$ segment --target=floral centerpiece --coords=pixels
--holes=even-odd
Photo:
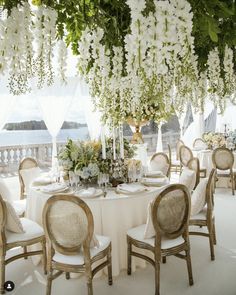
[[[96,178],[100,171],[99,166],[99,160],[101,145],[99,142],[91,141],[82,141],[74,142],[70,138],[64,148],[60,151],[59,156],[60,164],[62,165],[65,172],[68,173],[71,171],[75,172],[80,178],[82,182],[84,181],[85,183],[91,181]]]
[[[236,150],[236,130],[229,132],[229,136],[227,138],[227,147],[232,150]]]
[[[204,139],[208,146],[208,148],[212,149],[214,148],[226,146],[226,140],[224,136],[225,135],[221,133],[217,133],[209,132],[203,135],[203,139]]]
[[[80,180],[86,184],[89,182],[95,182],[99,173],[109,174],[110,180],[112,182],[116,181],[121,182],[127,181],[128,173],[128,167],[129,163],[127,160],[133,158],[135,148],[124,138],[124,159],[121,159],[120,154],[120,148],[119,144],[116,144],[116,159],[114,159],[113,148],[113,138],[106,138],[106,158],[103,158],[102,151],[102,146],[100,141],[73,141],[69,139],[66,145],[60,152],[58,157],[61,165],[68,176],[70,170],[80,177]]]

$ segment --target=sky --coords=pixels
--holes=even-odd
[[[33,96],[28,95],[30,96],[17,97],[11,114],[8,118],[7,122],[19,122],[33,120],[42,120],[42,114],[40,109],[38,105],[37,99]],[[79,97],[74,97],[74,98],[70,107],[69,108],[67,115],[65,119],[67,121],[72,121],[82,123],[86,122],[85,121],[82,98],[81,100]]]

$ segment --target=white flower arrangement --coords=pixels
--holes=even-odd
[[[192,17],[191,8],[187,0],[177,1],[154,1],[155,7],[155,13],[151,12],[144,16],[142,12],[146,6],[146,0],[132,1],[127,1],[131,11],[131,18],[130,33],[125,36],[125,48],[119,47],[114,47],[110,50],[106,49],[102,42],[104,33],[101,28],[85,29],[79,43],[79,50],[80,54],[78,65],[80,72],[86,76],[96,107],[102,111],[104,121],[117,124],[131,117],[136,121],[149,120],[164,120],[173,110],[173,105],[180,110],[189,98],[193,96],[193,87],[197,82],[197,62],[194,56],[193,39],[191,35],[192,27]],[[174,86],[178,94],[173,97]]]
[[[40,89],[45,84],[50,85],[54,82],[55,71],[52,63],[54,55],[57,33],[56,29],[57,13],[54,9],[43,6],[40,6],[33,11],[29,3],[25,2],[23,4],[12,8],[10,15],[4,19],[0,19],[0,74],[4,75],[9,74],[9,84],[10,92],[16,95],[24,94],[31,90],[30,83],[29,84],[31,78],[37,77],[38,81],[37,85]],[[60,41],[59,50],[59,66],[58,71],[64,83],[66,79],[65,74],[67,53],[67,49]]]

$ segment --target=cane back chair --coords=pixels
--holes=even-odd
[[[217,177],[230,177],[231,182],[232,186],[232,193],[234,196],[235,192],[234,193],[235,185],[235,170],[233,169],[234,161],[234,156],[232,151],[227,148],[223,147],[219,147],[214,150],[212,156],[213,167],[216,169],[216,173],[215,182],[217,181]]]
[[[25,258],[29,256],[38,255],[42,255],[43,260],[44,271],[46,275],[46,257],[45,236],[42,228],[36,223],[26,218],[20,218],[23,227],[24,233],[16,233],[6,230],[7,216],[7,207],[5,202],[0,195],[0,256],[0,294],[4,294],[5,272],[5,268],[7,264],[21,258]],[[26,252],[16,255],[12,256],[6,260],[6,255],[7,251],[17,247],[23,247]],[[42,250],[32,251],[26,251],[26,247],[40,242],[42,246]]]
[[[206,204],[202,211],[197,214],[198,215],[192,216],[190,217],[189,226],[190,224],[189,234],[192,235],[196,235],[208,237],[209,239],[210,248],[211,260],[215,260],[214,247],[216,243],[215,219],[214,212],[214,193],[213,195],[214,188],[214,184],[215,174],[216,170],[213,168],[209,176],[206,189]],[[206,233],[201,231],[197,231],[195,226],[206,227],[208,232]]]
[[[108,285],[112,285],[111,245],[110,238],[102,236],[97,236],[99,243],[99,247],[91,247],[90,244],[93,237],[94,229],[94,223],[92,213],[90,209],[86,203],[78,197],[71,195],[56,195],[49,198],[46,203],[43,212],[43,226],[45,231],[48,254],[48,260],[47,295],[51,295],[51,289],[52,281],[64,272],[66,273],[66,277],[68,278],[70,272],[79,273],[84,273],[86,277],[88,290],[88,295],[93,295],[92,279],[98,271],[107,266],[108,268]],[[98,261],[102,262],[92,269],[93,264]],[[57,271],[56,274],[52,272]]]
[[[24,199],[26,196],[26,187],[22,176],[21,175],[21,170],[28,169],[36,167],[38,167],[38,163],[37,162],[34,158],[28,157],[22,159],[19,165],[18,171],[20,186],[20,199]]]
[[[207,145],[205,141],[201,138],[196,138],[193,143],[193,148],[199,148],[206,149],[207,147]]]
[[[187,166],[190,169],[195,171],[196,175],[196,179],[194,189],[196,188],[200,180],[200,174],[199,159],[195,157],[194,157],[188,161]]]
[[[155,295],[160,295],[160,264],[163,257],[173,255],[186,260],[190,285],[193,285],[192,269],[191,265],[190,248],[188,229],[189,224],[190,204],[190,197],[189,192],[185,186],[181,184],[173,184],[166,187],[155,199],[152,204],[152,220],[155,231],[155,235],[154,238],[144,239],[144,235],[145,224],[131,229],[127,231],[128,268],[127,273],[131,276],[131,259],[133,255],[149,262],[155,269]],[[154,259],[141,253],[137,252],[133,249],[133,246],[140,249],[144,249],[153,253]],[[184,254],[180,252],[186,252]]]
[[[170,177],[170,162],[168,157],[165,153],[161,152],[157,152],[159,153],[155,153],[151,158],[150,163],[150,168],[152,171],[157,170],[162,172],[165,176]]]

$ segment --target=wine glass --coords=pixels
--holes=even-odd
[[[138,182],[139,182],[143,175],[143,168],[144,167],[140,166],[138,168],[137,166],[136,173],[136,178]]]

